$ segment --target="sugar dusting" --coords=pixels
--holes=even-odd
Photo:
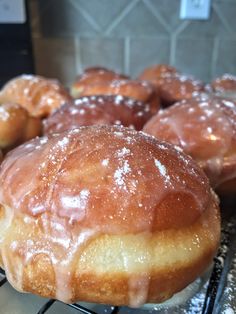
[[[100,198],[100,204],[107,201],[103,196],[107,196],[109,202],[114,200],[115,215],[110,215],[110,220],[116,215],[125,221],[126,217],[125,204],[133,201],[133,205],[145,215],[143,221],[148,216],[150,208],[157,205],[161,198],[168,192],[172,191],[172,186],[165,187],[165,180],[169,178],[175,187],[192,192],[191,180],[189,180],[190,187],[186,186],[181,175],[182,168],[187,168],[183,170],[192,180],[193,176],[199,185],[196,174],[191,168],[191,160],[180,152],[165,143],[159,143],[150,136],[120,127],[109,128],[101,127],[99,128],[83,128],[54,136],[41,143],[39,139],[33,141],[34,145],[27,148],[28,143],[13,153],[16,160],[21,161],[17,153],[22,154],[30,151],[35,157],[39,156],[36,166],[32,163],[33,171],[40,173],[40,183],[45,182],[46,197],[43,196],[41,200],[47,211],[41,214],[45,236],[44,242],[45,247],[40,246],[40,243],[32,241],[27,242],[27,259],[39,253],[45,253],[50,257],[56,276],[57,288],[56,297],[66,301],[70,300],[72,291],[70,282],[71,276],[69,270],[80,247],[98,231],[94,226],[89,230],[80,230],[81,234],[71,235],[73,228],[67,228],[65,220],[71,224],[86,220],[89,211],[95,206],[97,201],[93,204],[94,188],[104,193],[103,187],[111,187],[107,182],[113,184],[112,189]],[[146,302],[149,282],[149,273],[141,275],[130,282],[130,304],[136,306]],[[149,179],[153,185],[154,193],[161,194],[151,198],[139,198],[138,186],[141,182],[144,186]],[[176,171],[179,178],[174,178],[170,176],[172,169],[168,163],[170,159],[179,165]],[[72,169],[64,165],[71,156],[76,156]],[[23,188],[24,192],[33,188],[27,180]],[[135,222],[133,228],[143,228],[144,222]],[[62,248],[62,255],[57,256],[56,246]],[[37,211],[38,199],[31,199]],[[59,207],[52,195],[57,195],[56,199],[60,201]],[[53,219],[49,220],[47,215],[50,210]],[[111,223],[109,231],[115,233]],[[13,182],[16,175],[15,171],[11,178]],[[88,174],[83,170],[96,171]],[[23,162],[21,166],[27,167],[23,157]],[[128,197],[122,198],[124,190]],[[102,218],[106,220],[106,214],[102,213]],[[34,150],[34,146],[40,146],[38,150]],[[149,196],[147,188],[144,196]],[[147,223],[146,230],[151,226]],[[96,173],[95,180],[92,173]],[[162,160],[159,155],[165,156]],[[99,170],[104,173],[101,176]],[[67,177],[67,171],[71,171]]]
[[[119,187],[123,187],[126,191],[127,189],[127,187],[125,183],[125,175],[131,172],[131,169],[127,160],[124,160],[124,161],[120,167],[118,168],[117,169],[114,174],[114,178],[116,182],[116,183]]]

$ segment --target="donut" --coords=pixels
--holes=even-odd
[[[86,69],[85,69],[83,73],[79,76],[78,76],[73,84],[72,83],[71,89],[71,93],[74,98],[77,98],[81,96],[88,85],[94,85],[104,83],[108,83],[115,79],[128,79],[127,75],[119,74],[111,70],[107,69],[103,67],[91,67]]]
[[[179,146],[188,154],[194,158],[204,170],[209,178],[211,183],[214,188],[227,185],[233,180],[234,185],[232,185],[233,191],[236,191],[236,107],[234,103],[228,100],[224,100],[219,98],[203,97],[196,98],[189,100],[184,100],[176,104],[171,107],[161,111],[155,116],[150,119],[144,127],[144,132],[152,135],[161,140],[163,140]]]
[[[177,69],[172,66],[163,64],[158,64],[160,65],[154,65],[147,68],[138,76],[138,79],[142,80],[146,80],[149,81],[155,85],[158,80],[164,75],[169,74],[174,74],[178,73]]]
[[[161,78],[156,82],[156,87],[159,91],[161,102],[162,107],[168,107],[172,105],[176,102],[186,99],[190,99],[196,95],[204,91],[204,84],[200,81],[192,77],[181,74],[163,74]]]
[[[172,105],[176,102],[180,101],[184,99],[190,99],[195,95],[205,91],[205,87],[203,82],[192,77],[178,72],[177,69],[171,66],[161,64],[163,65],[155,65],[147,68],[140,74],[138,78],[150,82],[155,88],[157,92],[160,96],[161,102],[162,107],[168,107]]]
[[[128,127],[132,127],[138,130],[141,130],[146,122],[151,118],[151,114],[149,105],[131,98],[120,96],[122,95],[100,95],[96,96],[85,96],[77,99],[71,104],[65,104],[46,119],[44,121],[44,135],[60,132],[71,129],[77,128],[81,126],[98,125],[122,125]]]
[[[9,153],[3,162],[0,171],[0,202],[1,206],[0,225],[0,260],[9,282],[19,291],[29,292],[66,302],[84,301],[108,304],[138,307],[145,303],[162,302],[181,290],[203,273],[210,263],[217,250],[220,234],[220,222],[218,201],[204,173],[192,159],[173,146],[137,131],[117,126],[90,126],[63,132],[50,137],[36,138],[18,147]]]
[[[81,93],[80,96],[107,95],[120,95],[144,102],[149,104],[152,114],[156,113],[160,107],[160,103],[159,96],[151,84],[147,82],[138,80],[122,79],[117,80],[113,80],[109,82],[104,82],[91,85],[87,85]]]
[[[28,140],[41,134],[41,129],[42,127],[40,118],[33,118],[29,116],[27,111],[22,107],[16,104],[12,103],[5,103],[0,106],[0,149],[8,149],[13,147]]]
[[[63,87],[57,80],[52,80],[44,78],[40,76],[30,75],[21,75],[7,82],[0,92],[0,102],[9,102],[16,103],[20,105],[27,110],[32,117],[41,118],[45,117],[52,113],[56,109],[66,102],[70,102],[71,98],[68,93]]]
[[[218,95],[225,97],[234,98],[232,99],[236,100],[236,76],[235,76],[231,74],[225,74],[220,77],[217,78],[211,82],[210,87],[209,89]]]

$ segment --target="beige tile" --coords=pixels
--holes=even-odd
[[[144,68],[153,64],[165,63],[169,63],[170,46],[170,42],[168,37],[164,38],[150,37],[152,38],[137,38],[131,39],[130,46],[130,70],[131,74],[135,77],[142,72]]]
[[[34,38],[34,52],[36,68],[36,73],[47,77],[59,79],[62,83],[68,86],[73,80],[76,75],[75,61],[75,57],[74,40],[70,39],[48,39]]]
[[[167,23],[170,30],[174,30],[183,23],[183,20],[180,20],[179,16],[180,10],[180,1],[178,0],[157,0],[159,1],[153,0],[149,0],[146,2],[148,2],[154,7],[156,12],[161,15],[161,16],[165,21]]]
[[[202,38],[198,39],[188,38],[179,38],[177,41],[176,49],[175,62],[175,66],[180,70],[185,73],[193,75],[198,78],[207,82],[211,77],[211,65],[213,45],[213,40],[208,38],[209,39]]]
[[[127,0],[98,0],[100,1],[94,0],[85,1],[83,0],[75,0],[78,6],[82,7],[96,22],[101,28],[104,32],[107,28],[113,21],[116,17],[120,15],[123,10],[124,10],[128,3]]]
[[[222,22],[218,15],[214,9],[213,10],[212,8],[211,13],[209,20],[203,21],[202,20],[190,21],[189,25],[181,32],[181,36],[186,36],[194,38],[199,37],[215,37],[213,36],[223,37],[230,36],[230,35],[227,29]]]
[[[116,27],[112,30],[111,35],[134,36],[146,36],[159,35],[163,34],[166,35],[167,31],[164,26],[160,23],[154,15],[142,2],[138,2],[126,16],[118,23]]]
[[[220,40],[219,45],[219,49],[218,49],[216,61],[214,65],[213,74],[213,78],[214,78],[221,75],[225,73],[231,73],[235,75],[236,75],[236,40]]]
[[[231,35],[235,37],[236,39],[236,18],[235,20],[236,12],[236,1],[232,2],[227,1],[223,1],[225,2],[217,3],[214,5],[217,12],[222,21],[227,28],[231,31]]]
[[[98,65],[110,68],[123,73],[124,67],[123,68],[124,56],[124,42],[122,39],[108,38],[104,38],[96,37],[94,38],[84,38],[80,39],[77,54],[78,54],[82,64],[82,68],[93,66],[98,66]]]

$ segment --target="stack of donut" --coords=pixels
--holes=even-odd
[[[153,85],[146,81],[138,80],[133,80],[125,76],[109,70],[98,68],[91,68],[86,71],[82,75],[78,77],[74,84],[72,86],[71,91],[74,97],[88,96],[101,95],[119,95],[131,98],[136,100],[141,101],[149,105],[153,114],[157,112],[160,106],[160,102],[159,95]]]
[[[189,285],[209,267],[217,251],[220,235],[219,201],[213,189],[221,194],[233,194],[236,190],[236,103],[218,93],[220,87],[233,91],[232,77],[224,76],[206,87],[204,83],[167,65],[156,65],[145,69],[136,80],[102,67],[87,68],[74,82],[69,94],[58,81],[36,76],[21,76],[7,83],[0,92],[0,147],[9,149],[16,146],[3,160],[0,171],[0,265],[6,272],[8,280],[17,290],[67,302],[83,301],[137,307],[147,303],[162,303]],[[15,127],[10,130],[7,126],[7,122]],[[42,125],[43,137],[39,137]]]

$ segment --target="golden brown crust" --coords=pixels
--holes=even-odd
[[[160,93],[160,95],[163,107],[167,107],[174,104],[176,102],[180,101],[184,99],[190,99],[193,97],[194,93],[200,93],[204,91],[204,84],[200,81],[182,74],[177,74],[175,75],[163,75],[157,83]]]
[[[2,194],[5,203],[16,211],[25,212],[33,216],[46,211],[54,213],[56,209],[61,207],[60,216],[70,219],[73,211],[77,220],[77,214],[73,207],[73,202],[79,202],[81,196],[85,203],[88,196],[89,202],[86,207],[86,215],[81,213],[83,218],[80,224],[85,228],[92,228],[98,224],[104,232],[108,232],[110,223],[122,232],[140,232],[153,227],[153,231],[171,228],[179,221],[178,215],[191,205],[191,212],[184,215],[179,227],[192,223],[206,207],[208,202],[211,198],[207,179],[204,174],[191,158],[164,143],[158,143],[154,138],[123,127],[86,127],[61,133],[49,138],[37,138],[19,147],[10,153],[3,163],[0,179],[0,183],[7,182],[7,184],[1,184]],[[166,220],[166,212],[161,209],[163,201],[175,219]],[[159,223],[151,225],[158,214]],[[16,173],[11,167],[12,161],[18,170]],[[130,221],[133,215],[137,218],[131,225]],[[177,201],[179,205],[174,212],[171,207],[175,208]],[[47,190],[50,185],[53,191]],[[49,204],[45,203],[50,196]],[[63,207],[69,207],[67,212]],[[176,200],[171,194],[176,195]],[[68,190],[64,188],[69,185]],[[122,199],[118,203],[117,199]]]
[[[150,104],[151,111],[153,114],[157,112],[160,106],[159,96],[157,92],[150,83],[143,81],[136,80],[120,79],[115,79],[115,80],[88,85],[84,87],[83,91],[81,91],[80,96],[106,95],[120,95],[134,99],[140,101]]]
[[[40,118],[32,117],[29,116],[26,124],[23,131],[19,142],[22,143],[41,135],[42,133],[42,121]]]
[[[44,134],[49,134],[56,133],[80,127],[80,126],[99,125],[121,125],[141,130],[144,124],[148,121],[151,116],[151,113],[149,105],[136,100],[118,95],[100,95],[96,96],[87,96],[76,99],[72,104],[67,104],[61,107],[44,121]]]
[[[168,107],[172,105],[176,102],[180,101],[184,99],[191,99],[194,94],[203,92],[205,89],[204,83],[190,76],[185,75],[178,72],[174,67],[167,65],[157,65],[146,69],[143,72],[139,77],[139,79],[147,80],[152,83],[155,87],[161,99],[161,103],[162,107]]]
[[[11,149],[16,146],[26,141],[27,140],[37,136],[41,134],[41,120],[39,119],[30,117],[28,113],[24,108],[19,105],[12,103],[3,103],[0,107],[0,148],[5,151]]]
[[[56,109],[60,107],[64,103],[71,101],[71,98],[67,92],[58,81],[54,80],[47,79],[39,76],[29,75],[22,75],[11,80],[4,86],[0,93],[0,102],[11,102],[16,103],[20,105],[28,111],[31,116],[36,117],[46,117]]]
[[[211,87],[214,92],[220,92],[218,93],[225,92],[232,92],[236,93],[236,76],[229,74],[225,74],[220,77],[217,78],[211,82]]]
[[[234,103],[228,100],[221,99],[216,97],[212,98],[204,96],[190,100],[183,101],[159,113],[146,123],[144,127],[145,132],[152,135],[161,140],[163,140],[179,146],[188,154],[194,158],[204,170],[207,175],[210,179],[212,185],[215,187],[236,177],[236,107]]]
[[[79,76],[77,78],[71,87],[71,93],[73,97],[77,98],[83,95],[84,91],[88,85],[92,85],[101,84],[105,83],[106,84],[114,80],[124,79],[128,79],[128,77],[122,74],[119,74],[111,70],[107,69],[103,67],[91,67],[86,69],[85,69],[83,73]]]
[[[154,65],[147,68],[138,76],[138,79],[145,80],[152,82],[155,86],[156,81],[158,81],[163,75],[170,74],[175,74],[178,72],[177,69],[169,65],[161,64],[159,65]]]
[[[198,276],[210,263],[218,245],[220,232],[219,208],[216,197],[210,188],[207,178],[193,160],[172,146],[139,132],[120,127],[84,127],[47,138],[35,139],[10,152],[2,164],[0,174],[0,202],[4,208],[4,214],[0,218],[0,256],[9,281],[16,289],[58,299],[67,302],[82,300],[137,307],[144,303],[162,301],[183,288]]]

